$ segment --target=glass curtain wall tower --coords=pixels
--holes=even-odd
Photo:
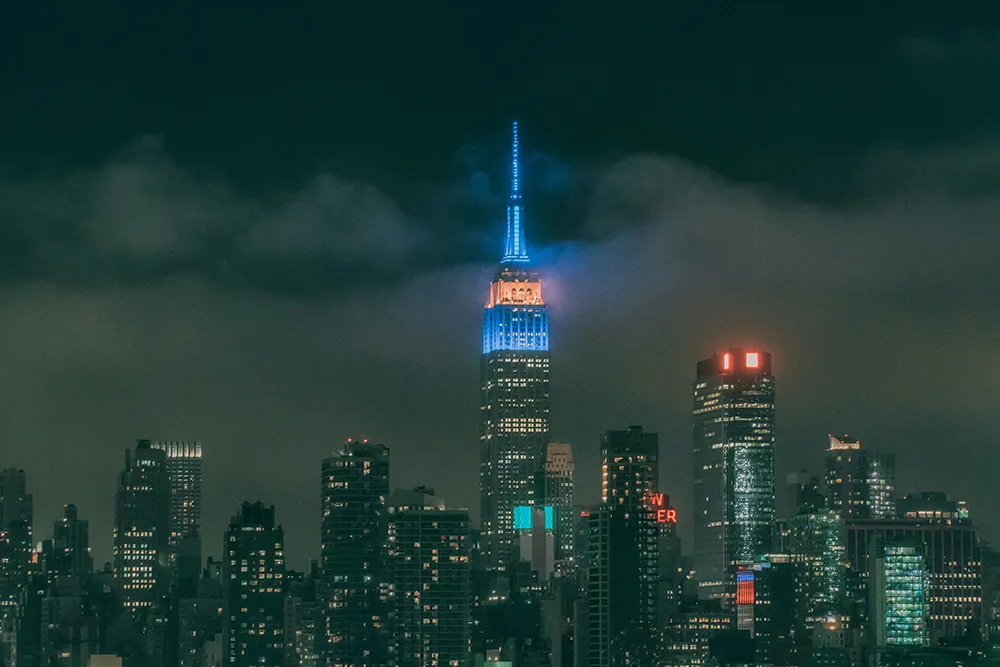
[[[514,507],[534,504],[542,482],[545,446],[549,438],[549,353],[548,312],[543,298],[541,278],[530,266],[525,244],[523,211],[520,186],[518,126],[515,121],[513,129],[512,171],[504,251],[500,266],[491,283],[483,321],[480,485],[482,546],[487,563],[493,568],[506,569],[515,553]]]
[[[752,563],[761,555],[770,552],[773,546],[775,511],[774,492],[774,383],[771,371],[771,353],[733,348],[717,353],[714,357],[698,363],[694,395],[694,443],[695,557],[700,597],[704,599],[722,598],[729,603],[735,596],[735,575],[739,565]]]

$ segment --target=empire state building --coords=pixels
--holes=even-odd
[[[540,497],[545,447],[549,437],[549,344],[547,308],[543,299],[541,277],[530,265],[524,239],[524,215],[521,196],[518,151],[518,124],[513,122],[513,137],[511,189],[508,205],[504,253],[498,270],[492,280],[483,320],[481,431],[481,464],[480,471],[482,547],[490,567],[506,569],[515,555],[515,508],[534,504]]]

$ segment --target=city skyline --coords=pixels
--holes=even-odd
[[[997,134],[993,92],[972,93],[998,68],[992,20],[933,24],[917,12],[894,26],[886,9],[868,17],[882,32],[847,50],[837,38],[853,26],[841,16],[819,30],[800,16],[751,16],[739,10],[711,19],[720,50],[703,59],[697,8],[671,9],[667,40],[652,21],[644,38],[624,39],[607,25],[575,26],[522,52],[500,55],[495,42],[509,25],[453,16],[425,30],[391,25],[363,53],[403,54],[417,35],[469,55],[460,63],[435,51],[333,69],[358,43],[307,30],[302,40],[279,21],[272,48],[189,39],[190,27],[150,43],[193,43],[168,72],[136,44],[136,34],[53,17],[54,51],[42,54],[19,37],[3,45],[40,55],[20,73],[3,75],[15,104],[1,111],[10,143],[0,163],[2,246],[0,361],[8,371],[0,464],[27,470],[37,540],[72,502],[87,521],[97,566],[110,559],[113,498],[123,451],[139,438],[196,439],[204,444],[203,553],[217,556],[235,501],[276,504],[292,568],[319,552],[315,471],[349,436],[387,444],[397,462],[393,486],[426,485],[478,518],[478,348],[482,298],[502,243],[509,122],[521,120],[528,245],[542,270],[552,321],[552,438],[573,445],[578,503],[596,500],[600,432],[633,423],[661,434],[661,486],[671,497],[688,550],[691,521],[690,388],[694,363],[730,345],[771,350],[780,384],[775,451],[777,480],[804,467],[820,475],[828,433],[847,433],[897,458],[897,494],[939,489],[967,501],[983,538],[1000,540],[1000,521],[986,511],[995,498],[987,471],[998,468],[994,334],[1000,310],[995,289]],[[262,66],[252,83],[206,75],[230,64],[234,52]],[[79,35],[135,57],[104,60]],[[532,25],[510,28],[525,37],[558,19],[541,11]],[[592,54],[593,39],[608,29],[607,63]],[[196,22],[218,38],[221,17],[209,11]],[[266,23],[250,11],[239,19],[262,30]],[[773,73],[763,91],[754,82],[757,71]]]

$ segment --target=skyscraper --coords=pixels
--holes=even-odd
[[[325,459],[322,464],[321,592],[324,603],[325,636],[324,659],[327,666],[379,667],[387,662],[388,634],[385,597],[387,585],[386,562],[388,537],[389,449],[383,445],[349,440],[335,456]]]
[[[698,363],[694,395],[694,500],[695,504],[694,549],[700,597],[730,601],[735,594],[735,573],[740,563],[749,563],[772,549],[775,512],[774,495],[774,379],[771,372],[771,353],[733,348]]]
[[[471,663],[472,606],[471,551],[467,510],[449,509],[427,489],[421,487],[410,491],[396,490],[390,499],[389,518],[389,571],[392,636],[391,664],[397,667],[425,667],[431,665],[468,667]]]
[[[506,568],[515,554],[514,507],[535,504],[549,430],[549,352],[548,315],[539,274],[531,269],[525,243],[519,168],[517,122],[513,126],[513,144],[511,190],[507,208],[507,222],[504,252],[499,269],[491,283],[483,321],[480,484],[482,543],[488,565],[500,569]]]
[[[640,426],[632,426],[625,431],[607,431],[601,438],[602,476],[602,504],[589,514],[589,540],[587,578],[589,627],[586,634],[591,644],[589,652],[592,667],[615,664],[651,664],[658,639],[662,591],[659,577],[661,524],[675,521],[664,495],[658,492],[659,447],[657,434],[644,432]]]
[[[150,447],[164,451],[166,458],[166,469],[170,484],[171,493],[170,504],[170,549],[171,563],[176,562],[179,542],[184,538],[196,535],[201,521],[202,499],[202,447],[200,442],[192,441],[161,440],[150,442]]]
[[[870,569],[869,588],[870,618],[875,651],[880,653],[889,649],[906,649],[929,646],[930,585],[925,545],[918,540],[887,540],[881,535],[874,535],[869,549]]]
[[[91,551],[89,545],[89,521],[79,519],[76,505],[69,504],[64,507],[64,518],[53,523],[53,545],[57,561],[57,571],[64,575],[84,576],[92,573],[93,565]]]
[[[225,606],[223,618],[224,636],[227,663],[236,667],[249,667],[257,665],[282,665],[284,655],[284,610],[285,576],[283,529],[275,525],[275,506],[266,507],[260,502],[253,503],[245,502],[231,521],[226,533],[224,548],[225,552],[223,582]]]
[[[573,544],[575,539],[577,514],[574,504],[574,465],[571,445],[564,443],[549,443],[546,450],[545,467],[545,505],[554,507],[555,517],[555,558],[562,561],[571,560],[573,556]]]
[[[30,530],[33,520],[33,498],[31,494],[27,493],[26,474],[24,470],[10,468],[0,471],[0,530],[5,530],[13,521],[20,521],[27,525]]]
[[[170,485],[166,470],[165,452],[151,448],[148,440],[139,440],[134,451],[126,450],[124,469],[120,475],[116,506],[113,546],[114,574],[125,609],[134,613],[150,607],[163,591],[165,583],[163,568],[166,564],[169,544]]]
[[[890,519],[895,517],[895,457],[890,454],[870,452],[863,447],[860,441],[849,436],[839,437],[830,435],[826,459],[826,480],[828,507],[842,516],[845,521],[864,519]]]
[[[32,553],[32,528],[33,516],[32,497],[27,491],[25,471],[11,468],[0,471],[0,664],[10,664],[17,654],[16,643],[17,605],[27,591],[29,566]]]
[[[844,520],[834,511],[819,511],[799,514],[789,520],[789,543],[795,590],[796,622],[802,627],[812,630],[821,625],[830,617],[841,613],[845,583],[845,569]]]

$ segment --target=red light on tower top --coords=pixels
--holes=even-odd
[[[723,358],[723,370],[731,370],[731,357],[730,353],[724,353]]]
[[[760,364],[760,360],[759,353],[753,352],[749,352],[751,353],[746,353],[745,364],[747,368],[759,368]]]

